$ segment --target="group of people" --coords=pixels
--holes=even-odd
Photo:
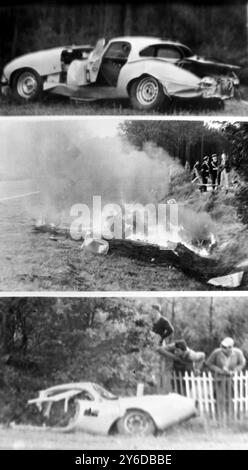
[[[234,340],[230,337],[226,337],[221,341],[220,346],[212,351],[208,358],[206,358],[206,354],[202,351],[195,351],[189,347],[184,339],[179,339],[171,343],[166,344],[165,340],[171,336],[174,331],[174,329],[168,319],[161,315],[161,308],[159,304],[154,304],[152,307],[153,332],[158,335],[159,341],[158,347],[156,349],[160,355],[171,360],[172,362],[172,367],[174,371],[183,373],[187,371],[192,371],[198,373],[205,367],[216,375],[231,376],[236,372],[241,371],[246,365],[246,360],[242,351],[238,348],[234,346]]]
[[[224,151],[219,157],[215,153],[210,156],[204,156],[202,163],[198,161],[195,164],[192,171],[192,182],[198,182],[200,186],[201,191],[206,192],[210,186],[214,190],[221,186],[227,191],[229,186],[228,182],[227,161],[227,157]]]

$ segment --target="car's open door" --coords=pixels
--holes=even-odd
[[[96,82],[102,59],[102,57],[104,49],[106,42],[104,38],[98,40],[95,47],[91,53],[90,54],[88,58],[87,72],[89,80],[92,83]]]

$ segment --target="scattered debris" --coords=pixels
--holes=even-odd
[[[51,235],[49,238],[49,239],[54,241],[58,241],[58,239],[54,236],[56,235]]]
[[[109,248],[109,244],[106,240],[100,239],[96,239],[91,237],[87,237],[84,241],[81,247],[81,248],[86,250],[94,254],[98,254],[105,255],[108,253]]]
[[[244,271],[240,271],[242,272],[237,272],[223,276],[213,278],[208,281],[208,285],[209,284],[216,286],[221,286],[229,288],[239,287],[242,281]]]
[[[233,287],[237,287],[241,284],[244,272],[248,266],[248,259],[237,266],[237,260],[231,260],[227,265],[226,260],[225,251],[229,250],[227,246],[224,247],[218,243],[213,234],[210,234],[208,240],[194,244],[192,242],[181,242],[167,241],[167,246],[140,240],[135,240],[130,238],[122,239],[113,238],[108,240],[104,239],[96,239],[89,235],[81,239],[83,242],[81,248],[95,254],[114,254],[131,258],[155,265],[172,265],[179,268],[188,275],[195,277],[198,280],[216,286],[222,286],[228,288]],[[48,233],[52,236],[60,237],[71,238],[69,227],[55,227],[50,224],[36,225],[32,229],[37,233]]]

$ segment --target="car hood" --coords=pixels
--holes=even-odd
[[[199,63],[203,65],[210,65],[208,66],[215,65],[213,66],[218,67],[228,69],[231,71],[233,70],[240,70],[240,67],[232,64],[227,64],[219,61],[215,59],[208,59],[204,57],[196,55],[192,55],[194,56],[187,57],[185,60],[185,61],[195,63]]]
[[[4,67],[3,71],[6,78],[9,78],[9,75],[14,71],[18,69],[26,67],[35,69],[40,75],[44,75],[50,73],[55,73],[60,70],[60,62],[61,54],[65,47],[57,47],[59,48],[54,48],[30,53],[22,55],[12,60]]]

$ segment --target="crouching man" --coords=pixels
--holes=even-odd
[[[160,368],[162,374],[161,379],[161,385],[164,390],[168,392],[171,388],[175,391],[184,395],[186,394],[185,385],[181,379],[183,374],[187,371],[188,372],[192,371],[196,374],[199,374],[203,366],[205,359],[205,353],[200,351],[195,351],[187,346],[186,340],[181,339],[162,347],[155,349],[163,359],[161,362],[164,366]],[[175,372],[174,379],[172,382],[172,372]],[[175,386],[175,381],[177,382],[176,387]]]

